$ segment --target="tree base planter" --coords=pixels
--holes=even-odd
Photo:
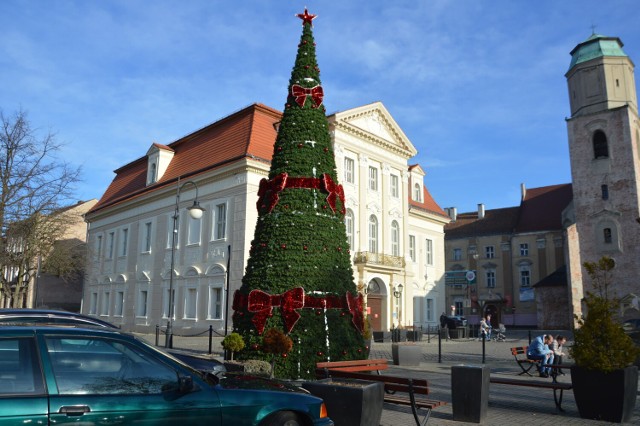
[[[328,415],[334,422],[336,426],[379,425],[382,413],[384,396],[384,384],[380,382],[371,382],[353,379],[334,379],[330,378],[316,381],[311,381],[303,383],[302,387],[307,390],[313,395],[322,398],[326,404]]]
[[[412,343],[392,343],[392,351],[393,363],[394,365],[409,366],[418,366],[422,358],[422,351],[421,347]]]
[[[638,389],[638,366],[633,366],[610,373],[606,373],[577,367],[571,368],[571,376],[575,400],[581,417],[587,419],[593,419],[619,423],[629,422],[632,417]]]

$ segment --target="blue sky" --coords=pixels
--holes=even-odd
[[[301,31],[301,21],[293,16],[307,7],[315,14],[314,31],[327,111],[333,113],[381,100],[420,153],[411,162],[421,164],[427,173],[425,183],[441,207],[457,206],[459,212],[475,210],[479,202],[488,209],[518,205],[521,182],[529,188],[571,182],[565,118],[570,115],[565,76],[570,60],[569,52],[593,32],[622,38],[627,55],[640,62],[640,11],[635,0],[594,1],[590,0],[497,0],[363,1],[173,0],[1,0],[0,5],[0,107],[6,115],[24,108],[34,128],[55,132],[58,140],[66,144],[63,154],[69,162],[83,167],[83,182],[77,186],[77,199],[100,198],[114,176],[113,170],[144,155],[152,142],[167,144],[256,101],[282,110]]]

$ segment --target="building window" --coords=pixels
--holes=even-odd
[[[197,319],[197,288],[187,288],[186,290],[184,310],[184,319]]]
[[[434,305],[434,299],[430,298],[426,298],[426,317],[427,321],[432,322],[434,321],[435,314]]]
[[[156,182],[157,168],[156,163],[152,163],[149,170],[149,184],[152,184]]]
[[[152,222],[146,222],[144,227],[145,231],[144,238],[144,243],[143,252],[148,253],[151,251],[152,226]]]
[[[463,301],[459,300],[456,300],[454,303],[455,311],[455,315],[464,315],[464,308]]]
[[[176,248],[178,248],[179,244],[178,233],[178,229],[174,229],[174,219],[172,215],[168,220],[167,225],[167,239],[166,248],[171,250],[174,236],[175,233],[175,240]],[[176,226],[179,226],[179,223],[176,223]]]
[[[97,308],[98,294],[96,293],[91,293],[90,301],[89,314],[97,315]]]
[[[126,228],[121,230],[122,241],[121,250],[121,256],[125,256],[127,255],[128,237],[128,228],[127,230]]]
[[[115,237],[115,233],[110,231],[108,239],[109,237],[108,245],[109,243],[108,258],[109,259],[113,259],[114,249]]]
[[[369,166],[369,189],[372,191],[377,191],[378,189],[378,170],[374,167]]]
[[[495,250],[494,246],[486,246],[485,249],[485,257],[489,259],[494,258],[495,256]]]
[[[208,319],[222,319],[222,297],[223,293],[222,291],[222,287],[210,287],[209,292],[209,306]]]
[[[347,238],[347,242],[352,250],[354,246],[354,214],[351,209],[347,209],[345,216],[345,223]]]
[[[496,286],[496,278],[495,271],[486,271],[485,275],[487,288],[495,288]]]
[[[414,235],[410,235],[409,238],[409,252],[410,258],[414,263],[416,260],[416,240]]]
[[[400,229],[397,221],[394,220],[391,225],[391,247],[392,255],[395,256],[399,256],[400,254],[399,250],[400,242]]]
[[[608,149],[608,144],[606,136],[604,132],[600,130],[595,130],[593,137],[593,141],[594,159],[604,158],[609,158]]]
[[[460,248],[454,248],[453,251],[453,259],[454,261],[458,261],[462,260],[462,249]]]
[[[399,178],[397,175],[391,174],[390,177],[390,188],[391,196],[395,198],[399,198]]]
[[[605,228],[603,229],[604,243],[607,244],[611,244],[612,242],[612,232],[611,228]]]
[[[187,245],[195,245],[200,243],[201,239],[201,219],[195,219],[188,215],[189,224],[188,233]]]
[[[344,169],[345,181],[348,183],[354,183],[355,181],[354,177],[355,175],[355,163],[353,159],[351,158],[345,157],[344,162]]]
[[[371,215],[369,219],[369,252],[374,253],[378,253],[378,223],[377,219],[375,215]]]
[[[97,236],[96,247],[97,258],[100,259],[100,258],[102,254],[102,236],[100,235],[101,236]]]
[[[124,308],[124,292],[119,290],[116,294],[114,309],[114,316],[119,316],[120,318],[123,314]]]
[[[608,200],[609,198],[609,194],[608,185],[604,184],[606,185],[601,185],[601,196],[603,200]]]
[[[421,189],[420,184],[416,183],[414,186],[414,197],[413,197],[415,201],[421,202]]]
[[[226,238],[226,227],[227,211],[227,207],[226,203],[222,203],[217,205],[215,209],[214,238],[216,240],[221,240]]]
[[[531,276],[529,266],[524,266],[520,267],[520,285],[523,287],[529,287],[531,283]]]
[[[144,290],[140,290],[138,294],[138,297],[136,311],[136,316],[139,317],[146,317],[147,315],[148,292],[148,291]]]
[[[433,241],[430,239],[426,239],[426,261],[427,265],[433,265]]]
[[[520,256],[528,256],[529,254],[529,250],[528,243],[523,243],[521,244],[520,245]]]
[[[108,316],[109,314],[110,300],[110,292],[105,292],[103,295],[102,304],[101,315],[104,316]]]

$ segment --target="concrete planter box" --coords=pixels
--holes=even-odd
[[[413,343],[392,343],[392,353],[393,361],[394,365],[409,366],[418,366],[422,359],[422,350],[420,346]]]

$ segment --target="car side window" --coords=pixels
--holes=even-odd
[[[166,390],[176,388],[178,381],[177,372],[156,358],[122,342],[105,339],[83,337],[75,338],[47,337],[47,347],[58,389],[59,394],[88,394],[93,395],[116,394],[159,394]]]
[[[11,395],[33,395],[44,394],[44,383],[41,370],[40,365],[35,348],[35,340],[32,338],[5,338],[0,340],[0,397]]]

